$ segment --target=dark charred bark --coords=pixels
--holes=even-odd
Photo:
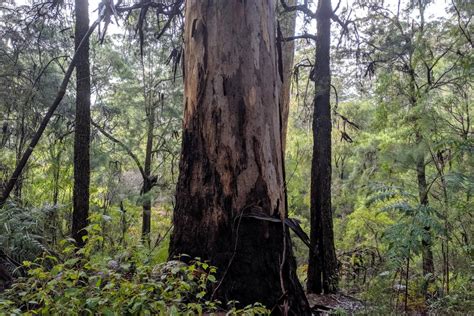
[[[76,109],[74,143],[74,177],[73,200],[72,235],[79,247],[84,245],[83,237],[87,234],[85,228],[88,226],[89,203],[90,167],[90,155],[89,151],[90,143],[90,78],[89,55],[89,42],[88,40],[78,52],[78,56],[76,68]],[[88,0],[75,0],[75,16],[76,20],[75,33],[75,45],[77,51],[82,39],[88,31],[89,27],[88,4]]]
[[[214,297],[223,301],[238,300],[240,305],[261,302],[278,314],[308,315],[310,309],[296,275],[296,265],[287,228],[278,223],[247,217],[248,213],[263,214],[282,220],[286,218],[279,97],[280,79],[276,57],[274,1],[237,1],[187,0],[186,7],[185,48],[185,107],[182,151],[173,222],[174,226],[170,246],[170,258],[183,254],[209,261],[217,267],[220,280],[214,291]]]
[[[331,125],[330,90],[331,84],[330,61],[330,34],[332,9],[330,0],[320,0],[317,12],[317,30],[315,74],[315,90],[313,124],[313,154],[311,174],[311,229],[310,238],[313,251],[309,252],[307,291],[311,293],[333,293],[337,291],[338,284],[337,267],[337,259],[335,254],[331,203]]]

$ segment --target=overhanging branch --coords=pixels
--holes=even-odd
[[[138,158],[131,150],[131,149],[122,142],[109,133],[104,129],[98,125],[98,124],[91,120],[91,124],[96,128],[106,137],[111,141],[116,144],[123,148],[126,152],[134,161],[138,168],[144,180],[147,178],[144,169],[141,164]]]

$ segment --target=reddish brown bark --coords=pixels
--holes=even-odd
[[[260,302],[280,313],[290,312],[300,315],[308,314],[308,304],[296,276],[296,265],[292,252],[288,229],[278,222],[286,217],[279,97],[280,80],[276,58],[274,1],[237,1],[187,0],[186,7],[185,47],[185,107],[182,152],[173,223],[174,227],[170,247],[170,257],[183,254],[208,260],[218,268],[221,281],[214,292],[222,301],[237,300],[243,305]],[[248,216],[271,217],[275,222]]]

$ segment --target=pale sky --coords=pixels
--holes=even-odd
[[[429,5],[426,11],[426,17],[427,19],[439,17],[446,15],[446,8],[450,0],[434,0],[432,4]],[[97,17],[97,12],[91,12],[96,9],[102,0],[89,0],[90,14],[91,21],[94,21]],[[385,4],[387,4],[391,7],[394,12],[396,12],[398,4],[398,0],[385,0]],[[109,33],[119,33],[120,29],[114,24],[109,26]],[[354,0],[341,0],[341,7],[350,5],[356,1]],[[334,0],[332,1],[334,8],[337,4],[338,0]],[[402,6],[408,0],[402,0]],[[316,24],[312,25],[312,29],[316,29]],[[301,24],[297,23],[297,27]],[[295,31],[298,32],[298,30]]]
[[[446,16],[446,9],[451,0],[435,0],[427,8],[425,16],[427,20],[444,16]],[[96,10],[99,4],[102,0],[89,0],[89,5],[90,19],[91,23],[97,19],[98,13]],[[123,31],[121,27],[122,25],[117,26],[115,23],[115,19],[113,19],[111,24],[109,24],[107,32],[109,35],[112,34],[122,33]],[[384,3],[390,7],[393,12],[396,12],[398,4],[398,0],[385,0]],[[315,21],[311,21],[313,22],[307,26],[307,31],[311,33],[316,33],[316,25]],[[349,6],[357,0],[341,0],[340,8]],[[297,35],[302,26],[302,18],[300,13],[296,26]],[[23,5],[31,2],[31,0],[14,0],[17,5]],[[333,0],[332,2],[334,7],[336,6],[339,0]],[[403,4],[410,0],[401,0],[403,8]],[[119,20],[119,24],[120,23],[124,22]],[[118,0],[114,0],[115,2]]]
[[[446,8],[450,0],[434,0],[432,4],[429,5],[426,13],[427,18],[434,17],[438,17],[442,16],[446,14]],[[97,12],[92,12],[98,8],[99,3],[103,0],[89,0],[90,16],[90,20],[93,21],[97,18]],[[392,7],[395,12],[398,4],[398,0],[386,0],[384,2]],[[23,5],[30,2],[30,0],[15,0],[16,5]],[[342,0],[341,7],[345,5],[346,6],[351,4],[356,0]],[[118,31],[117,26],[112,24],[109,29],[114,33]],[[338,0],[333,0],[333,6],[336,6]],[[402,0],[402,3],[408,1],[406,0]]]

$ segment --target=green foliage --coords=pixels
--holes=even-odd
[[[68,239],[61,242],[63,249],[60,257],[44,254],[33,261],[24,261],[23,266],[28,272],[28,276],[20,279],[9,289],[0,295],[0,314],[48,315],[55,314],[80,315],[114,315],[118,314],[139,315],[199,315],[216,312],[222,310],[221,302],[210,299],[210,289],[216,282],[216,268],[197,259],[187,265],[178,261],[172,261],[156,265],[144,264],[142,258],[136,254],[136,249],[130,249],[131,254],[125,253],[107,261],[103,258],[99,259],[93,255],[104,240],[99,234],[101,229],[97,223],[92,223],[88,228],[88,242],[84,248],[77,250]],[[239,309],[235,305],[234,301],[225,309],[229,315],[261,315],[270,313],[262,305],[256,304]]]
[[[56,213],[58,209],[54,207],[34,208],[26,208],[12,202],[10,202],[0,209],[0,245],[0,250],[4,252],[9,257],[14,259],[19,262],[26,260],[32,260],[44,253],[50,253],[47,238],[53,227],[50,227],[50,220]]]
[[[353,1],[354,10],[340,6],[338,14],[352,13],[348,36],[332,49],[332,208],[342,290],[367,301],[370,314],[391,314],[403,308],[404,291],[400,290],[408,282],[408,308],[416,312],[424,308],[435,314],[469,313],[473,310],[474,222],[474,158],[472,84],[473,57],[471,44],[463,31],[472,15],[472,5],[460,0],[446,2],[448,9],[445,17],[433,16],[421,21],[419,7],[444,1],[401,1],[399,11],[388,0]],[[141,193],[142,180],[135,162],[126,151],[93,127],[91,149],[91,214],[87,247],[78,251],[66,238],[70,231],[73,169],[74,79],[24,172],[9,203],[0,209],[0,251],[16,261],[23,262],[28,274],[0,296],[0,314],[192,314],[227,311],[231,314],[267,314],[267,310],[257,304],[240,309],[235,302],[225,306],[210,299],[210,288],[216,285],[216,270],[198,259],[189,265],[167,262],[173,200],[179,157],[183,95],[180,68],[172,64],[181,48],[181,39],[166,33],[159,41],[154,41],[156,17],[149,14],[144,26],[145,37],[142,56],[136,39],[124,34],[107,34],[103,45],[91,39],[91,68],[93,84],[92,119],[129,148],[143,164],[145,158],[147,119],[154,112],[155,122],[151,174],[157,177],[156,185],[145,195]],[[37,10],[3,1],[0,12],[0,190],[8,178],[54,96],[62,75],[73,47],[71,14],[69,6],[32,18]],[[309,233],[310,190],[312,147],[311,123],[314,88],[310,74],[314,53],[314,44],[299,40],[296,45],[296,67],[285,160],[289,216],[300,219],[302,229]],[[426,302],[421,292],[427,281],[422,277],[421,242],[431,239],[435,263],[435,275],[428,291],[432,297]],[[142,202],[149,197],[152,202],[152,230],[150,246],[141,244]],[[429,206],[420,205],[415,163],[424,160],[428,192]],[[293,238],[299,278],[306,280],[308,249],[299,239]],[[358,28],[358,43],[351,42],[353,24]],[[409,279],[405,280],[407,258],[410,262]],[[139,19],[136,11],[130,15],[132,24]],[[136,32],[131,25],[126,25],[127,31]],[[447,290],[447,276],[450,280],[449,294]]]
[[[464,274],[458,274],[456,275],[452,275],[452,288],[455,290],[448,294],[447,294],[437,299],[432,301],[430,308],[433,311],[439,311],[444,314],[453,314],[461,312],[467,314],[468,314],[474,310],[474,286],[472,280],[472,276]]]
[[[374,193],[368,197],[366,204],[370,207],[374,207],[381,212],[392,212],[396,214],[397,222],[385,229],[384,234],[384,238],[388,244],[388,254],[398,265],[403,264],[405,258],[410,258],[415,254],[419,254],[422,248],[422,241],[431,242],[431,234],[435,235],[445,234],[441,223],[436,216],[436,210],[432,207],[419,204],[416,197],[405,191],[401,188],[390,186],[378,186]],[[427,226],[431,229],[429,231],[425,230]]]

